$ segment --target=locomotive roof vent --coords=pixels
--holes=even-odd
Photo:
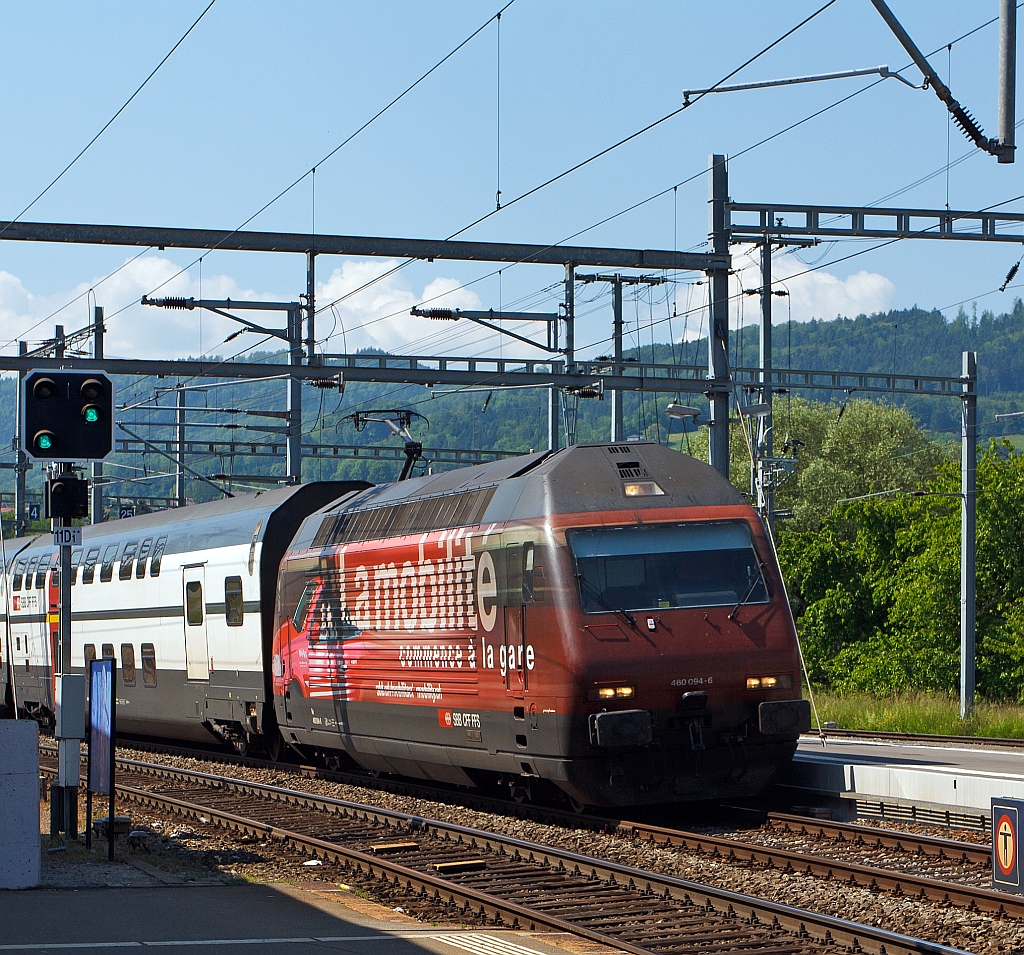
[[[623,446],[609,446],[607,449],[609,454],[627,454],[632,452],[635,450],[628,446]]]
[[[638,460],[617,461],[616,464],[620,478],[633,478],[650,477],[649,473]]]

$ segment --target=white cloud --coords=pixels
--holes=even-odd
[[[179,275],[180,266],[164,256],[151,253],[133,260],[130,256],[118,273],[101,282],[101,276],[54,295],[35,295],[16,276],[0,270],[0,345],[22,339],[35,343],[52,337],[54,324],[63,324],[69,333],[90,324],[92,303],[98,300],[106,309],[105,353],[109,357],[174,359],[204,354],[230,354],[259,345],[260,336],[250,332],[226,345],[223,340],[239,326],[209,311],[166,309],[140,306],[141,296],[289,301],[294,294],[243,289],[231,275],[212,274],[207,266],[200,291],[197,269]],[[480,298],[451,278],[435,278],[420,293],[408,288],[401,273],[384,276],[399,263],[395,260],[345,260],[317,289],[317,305],[325,305],[377,279],[374,284],[339,303],[336,308],[341,322],[325,349],[331,351],[354,350],[369,346],[402,352],[410,342],[439,332],[439,323],[408,315],[410,307],[422,302],[456,308],[480,308]],[[251,313],[246,316],[269,327],[280,327],[285,319],[282,313]],[[332,332],[332,314],[324,311],[318,317],[317,334],[320,339]],[[94,300],[85,295],[95,287]],[[74,304],[57,312],[72,299]],[[272,341],[261,347],[275,348]]]
[[[413,306],[479,309],[482,303],[472,290],[460,288],[457,280],[442,277],[431,280],[420,293],[413,291],[404,284],[401,273],[386,275],[400,263],[396,260],[346,260],[341,266],[334,269],[330,276],[317,290],[317,301],[320,308],[335,300],[350,295],[336,305],[340,325],[332,333],[333,319],[323,311],[318,317],[317,337],[332,334],[325,350],[337,352],[372,347],[401,353],[407,350],[409,344],[438,333],[439,324],[426,318],[410,316],[409,311]],[[380,279],[364,291],[355,291],[374,279]],[[452,354],[454,349],[440,348],[442,354]]]
[[[896,296],[896,288],[892,281],[880,274],[863,270],[851,275],[844,280],[826,271],[807,271],[809,267],[793,255],[776,255],[772,262],[773,283],[789,291],[792,320],[803,323],[812,319],[832,320],[838,315],[848,317],[885,311],[892,307]],[[731,283],[731,294],[739,293],[741,284],[744,289],[757,289],[761,287],[760,255],[758,251],[749,255],[738,253],[734,255],[734,265],[741,270]],[[790,312],[784,300],[776,297],[773,318],[775,324],[789,320]]]

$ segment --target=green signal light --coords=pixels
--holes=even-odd
[[[94,424],[99,422],[101,418],[101,412],[98,407],[91,405],[85,407],[82,412],[83,419],[88,424]]]
[[[38,433],[35,437],[34,442],[37,449],[44,452],[52,449],[55,442],[54,434],[46,431]]]

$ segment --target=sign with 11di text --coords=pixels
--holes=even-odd
[[[82,529],[79,527],[63,527],[52,530],[53,542],[53,546],[82,546]]]
[[[1024,891],[1021,884],[1021,868],[1019,854],[1020,822],[1024,820],[1024,800],[1004,798],[993,798],[991,802],[992,824],[993,884],[996,889],[1020,893]]]

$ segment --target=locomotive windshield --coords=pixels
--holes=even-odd
[[[638,525],[567,530],[568,541],[574,557],[583,611],[590,613],[614,611],[720,606],[768,602],[768,594],[748,527],[741,523],[708,522],[702,523]]]

